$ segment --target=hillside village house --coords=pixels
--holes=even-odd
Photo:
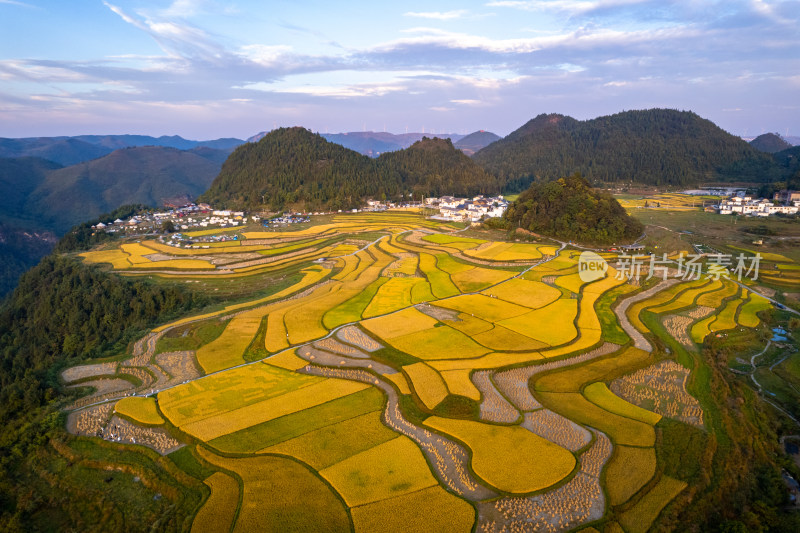
[[[452,221],[461,221],[476,222],[485,217],[492,218],[502,217],[508,206],[508,203],[502,196],[486,198],[481,195],[470,199],[448,196],[444,196],[440,198],[426,198],[425,203],[431,207],[439,207],[440,214],[437,218]]]
[[[748,196],[740,197],[737,196],[721,202],[719,208],[719,214],[738,214],[765,217],[776,214],[794,215],[800,211],[800,196],[790,204],[786,205],[776,205],[772,201],[765,199],[754,199]]]

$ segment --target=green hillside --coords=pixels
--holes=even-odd
[[[527,190],[510,206],[505,215],[505,219],[512,228],[520,227],[530,231],[566,240],[603,244],[609,244],[637,238],[643,231],[642,224],[627,214],[618,201],[606,193],[593,190],[587,180],[577,174],[554,181],[534,184]]]
[[[762,152],[775,153],[791,148],[793,146],[783,139],[780,135],[773,133],[765,133],[750,141],[750,145]]]
[[[303,128],[282,128],[271,132],[257,142],[241,146],[225,162],[219,175],[201,199],[215,205],[234,208],[253,208],[264,205],[275,209],[301,204],[310,209],[344,209],[361,206],[366,197],[401,199],[405,195],[471,194],[483,192],[499,192],[501,183],[455,148],[449,140],[424,138],[405,150],[383,154],[374,160],[331,142]]]
[[[688,185],[709,180],[766,181],[776,180],[780,172],[769,155],[758,151],[743,140],[727,133],[712,123],[691,112],[662,109],[625,112],[584,121],[557,114],[539,115],[508,136],[475,154],[474,159],[488,171],[505,180],[509,189],[522,190],[533,180],[550,180],[579,172],[591,181],[619,182],[635,182],[653,185]]]

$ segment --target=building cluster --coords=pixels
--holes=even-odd
[[[775,194],[773,200],[761,198],[757,199],[749,196],[734,196],[728,199],[720,202],[718,209],[719,214],[734,214],[766,217],[777,214],[788,215],[796,215],[800,210],[800,192],[788,191],[781,191]]]
[[[256,223],[260,217],[253,215],[248,217],[242,211],[215,210],[207,204],[197,204],[191,203],[181,207],[165,211],[141,214],[134,216],[127,220],[116,219],[112,222],[95,224],[91,229],[113,233],[137,234],[159,232],[167,221],[171,222],[175,230],[187,230],[214,227],[224,228],[237,226],[247,223],[249,219]]]
[[[448,196],[437,198],[426,198],[425,203],[427,207],[439,208],[439,214],[436,218],[443,220],[466,222],[477,222],[485,218],[493,218],[502,217],[508,207],[509,203],[503,196],[487,197],[480,195],[471,199]]]

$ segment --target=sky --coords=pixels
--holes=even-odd
[[[0,137],[114,134],[180,135],[188,139],[243,138],[281,126],[302,126],[321,133],[360,131],[467,133],[482,129],[504,136],[541,113],[559,113],[583,120],[633,109],[666,108],[692,111],[736,135],[753,136],[767,132],[800,136],[800,0],[539,0],[429,1],[179,0],[0,0]]]

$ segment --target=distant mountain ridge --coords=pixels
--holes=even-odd
[[[178,136],[164,136],[158,137],[126,134],[122,135],[87,135],[54,137],[0,138],[0,158],[39,157],[67,166],[108,155],[115,150],[123,148],[145,146],[160,146],[187,150],[203,147],[217,150],[230,151],[246,141],[232,138],[223,138],[205,141],[188,140]]]
[[[616,182],[634,182],[659,186],[670,185],[687,185],[711,180],[774,181],[780,177],[780,170],[769,155],[758,151],[740,138],[727,133],[711,122],[691,112],[664,109],[638,110],[582,121],[559,114],[539,115],[503,139],[488,146],[475,154],[474,159],[488,171],[503,179],[511,189],[522,190],[533,181],[548,181],[578,172],[591,181]]]
[[[424,137],[433,138],[449,139],[455,143],[465,136],[453,133],[442,134],[422,133],[417,132],[413,133],[396,134],[384,132],[363,131],[365,132],[325,133],[319,135],[328,141],[350,149],[364,155],[371,157],[376,157],[383,153],[400,150],[407,148]],[[248,142],[257,142],[270,132],[263,131],[247,139]]]
[[[501,137],[493,133],[483,130],[479,130],[468,135],[455,142],[454,146],[470,157],[480,150],[493,143],[501,139]]]

